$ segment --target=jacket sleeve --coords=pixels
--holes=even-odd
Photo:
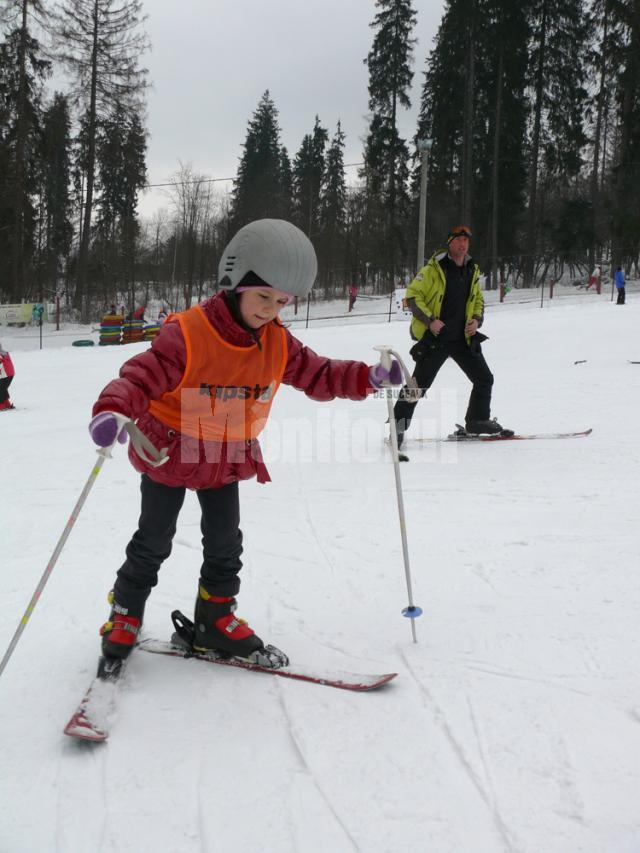
[[[426,325],[436,316],[436,307],[433,303],[435,291],[432,269],[427,265],[420,270],[407,288],[406,295],[407,302],[414,316]],[[428,318],[428,322],[424,321]]]
[[[102,391],[93,408],[93,416],[102,411],[114,411],[133,419],[138,418],[147,411],[150,401],[158,399],[165,393],[174,389],[181,381],[186,365],[186,347],[180,326],[176,321],[164,325],[148,350],[128,360],[120,369],[119,378],[111,381]]]
[[[484,298],[479,284],[480,272],[479,267],[476,265],[474,269],[472,288],[472,315],[478,322],[478,327],[482,326],[484,318]]]
[[[331,359],[319,356],[287,331],[288,358],[282,382],[302,391],[310,398],[319,401],[328,401],[337,397],[355,400],[362,400],[374,390],[369,383],[369,368],[364,362]]]

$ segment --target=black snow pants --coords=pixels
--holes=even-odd
[[[4,403],[9,398],[9,394],[8,389],[13,379],[13,376],[0,378],[0,403]]]
[[[398,434],[402,434],[409,428],[416,405],[432,384],[439,371],[448,358],[452,358],[463,371],[473,385],[465,418],[466,421],[488,420],[490,416],[491,397],[493,382],[493,377],[479,347],[475,349],[470,348],[465,341],[439,343],[418,359],[413,375],[419,387],[416,399],[411,390],[403,388],[395,405],[394,412]]]
[[[138,527],[126,549],[126,560],[118,571],[114,589],[114,596],[117,603],[127,608],[130,614],[142,618],[145,602],[151,590],[157,584],[160,565],[170,556],[178,516],[184,501],[186,488],[158,484],[144,474],[141,479],[141,512]],[[240,588],[239,572],[242,566],[242,534],[239,528],[239,506],[238,483],[234,482],[221,488],[196,490],[201,509],[201,525],[203,552],[200,581],[210,595],[235,596]]]

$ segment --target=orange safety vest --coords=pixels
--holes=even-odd
[[[235,346],[225,341],[209,322],[201,306],[197,305],[169,318],[180,323],[186,346],[186,366],[181,382],[177,387],[149,405],[149,412],[167,426],[193,438],[211,441],[242,441],[255,438],[265,426],[274,396],[282,380],[288,356],[286,334],[283,328],[272,323],[267,325],[260,339],[260,348],[255,344],[248,347]]]

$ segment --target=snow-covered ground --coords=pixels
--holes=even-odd
[[[138,517],[138,480],[121,449],[106,463],[0,683],[0,852],[5,853],[328,853],[446,853],[637,853],[640,849],[640,575],[638,571],[639,391],[638,293],[630,292],[626,308],[590,294],[551,303],[502,304],[487,311],[485,353],[495,375],[494,412],[503,424],[524,432],[594,428],[590,438],[488,444],[406,443],[411,462],[401,468],[415,601],[425,609],[413,645],[408,621],[399,613],[407,601],[392,463],[383,443],[386,400],[317,404],[290,388],[280,390],[264,442],[273,482],[241,484],[245,557],[239,609],[260,634],[286,650],[294,661],[318,667],[400,673],[394,682],[376,693],[359,694],[140,653],[132,657],[106,745],[84,745],[66,738],[61,730],[95,671],[99,627],[108,613],[105,597]],[[2,520],[0,654],[6,649],[96,458],[86,428],[93,399],[126,358],[143,348],[73,348],[69,341],[83,334],[49,335],[41,352],[23,330],[0,329],[0,340],[13,354],[17,372],[11,392],[18,410],[0,415],[0,516]],[[192,495],[182,513],[173,553],[148,604],[145,635],[168,637],[171,608],[192,609],[200,561],[199,505]],[[407,323],[364,322],[293,329],[320,353],[374,362],[373,345],[388,342],[409,359]],[[418,414],[411,434],[444,435],[464,414],[469,385],[455,365],[446,364]]]

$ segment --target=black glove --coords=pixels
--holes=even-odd
[[[469,345],[470,352],[475,355],[480,355],[482,351],[481,344],[489,338],[482,333],[476,331],[476,334],[471,337]]]

